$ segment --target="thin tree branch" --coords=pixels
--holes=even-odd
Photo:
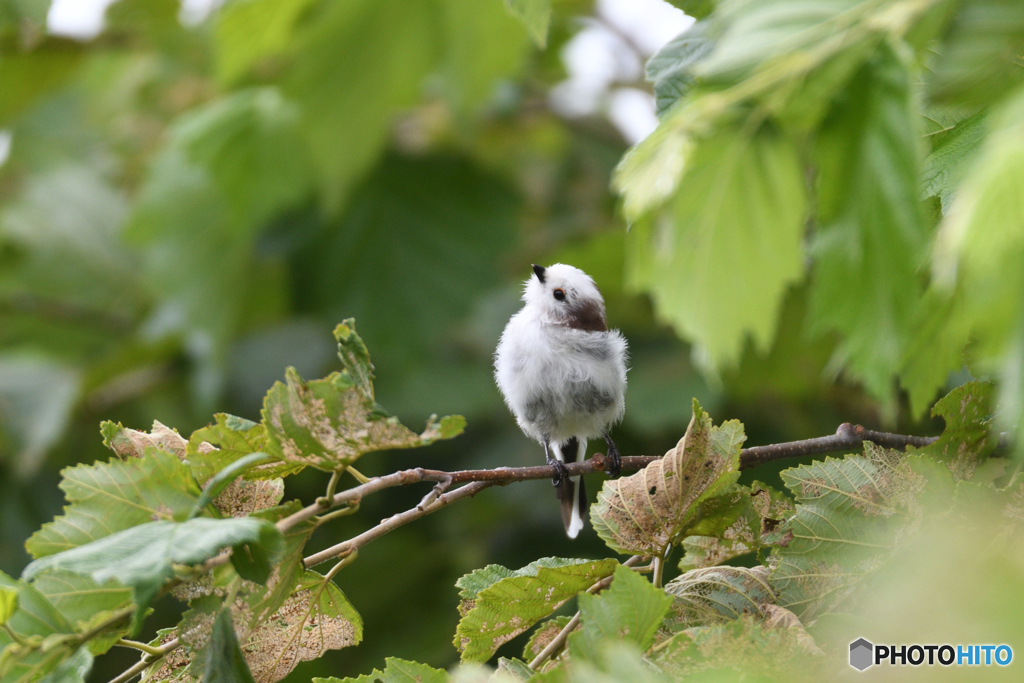
[[[170,652],[177,648],[181,644],[179,638],[174,638],[158,648],[159,654],[157,655],[146,654],[134,665],[109,682],[110,683],[126,683],[144,671],[150,666],[164,657]]]
[[[908,446],[923,447],[936,441],[937,437],[912,436],[868,430],[861,426],[842,423],[834,435],[784,443],[746,448],[741,451],[740,470],[750,469],[773,461],[809,455],[860,449],[866,440],[888,448],[904,449]],[[333,496],[330,507],[358,502],[365,496],[388,488],[424,482],[444,483],[448,485],[470,482],[488,482],[502,485],[518,481],[552,478],[556,473],[554,466],[541,465],[527,467],[447,472],[422,468],[410,469],[371,479],[366,483],[337,493]],[[589,459],[564,465],[570,476],[603,472],[605,467],[605,456],[599,452]],[[284,532],[304,521],[322,514],[326,510],[321,504],[313,504],[277,522],[278,529]],[[622,458],[622,471],[635,471],[645,467],[663,456],[627,456]],[[428,507],[429,494],[420,507]]]
[[[434,501],[426,505],[421,505],[390,517],[371,529],[353,538],[319,552],[304,559],[304,566],[308,568],[336,557],[342,557],[357,550],[367,543],[397,528],[440,509],[458,500],[473,496],[480,491],[497,483],[493,481],[476,481],[450,492],[439,494]]]

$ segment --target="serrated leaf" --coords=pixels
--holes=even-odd
[[[921,179],[924,197],[939,197],[941,204],[941,210],[944,215],[948,213],[956,191],[979,150],[988,131],[987,112],[983,110],[958,122],[949,130],[934,136],[931,152],[924,160],[921,173]]]
[[[370,674],[366,674],[353,678],[338,679],[334,677],[324,678],[313,678],[313,683],[448,683],[449,677],[445,671],[433,668],[421,663],[405,660],[393,657],[388,657],[384,660],[386,665],[383,671],[375,670]]]
[[[0,587],[16,591],[18,598],[16,608],[6,622],[6,626],[23,640],[34,636],[41,640],[47,637],[74,633],[74,629],[61,614],[39,591],[23,580],[15,580],[0,571]],[[14,642],[6,628],[0,628],[0,676],[5,681],[9,680],[18,681],[35,678],[55,668],[60,662],[72,653],[66,645],[59,645],[45,652],[38,648],[31,649]]]
[[[666,625],[673,630],[677,630],[735,619],[747,614],[759,614],[763,605],[774,603],[775,594],[768,582],[770,571],[767,567],[759,566],[753,568],[722,566],[695,569],[688,571],[666,584],[665,591],[675,598],[670,615],[666,620]]]
[[[812,245],[814,280],[811,301],[810,325],[818,333],[835,328],[844,334],[838,355],[874,396],[885,401],[893,400],[893,377],[901,365],[915,309],[922,295],[918,270],[924,256],[928,235],[920,203],[918,145],[908,66],[887,47],[860,71],[824,123],[815,152],[819,167],[819,229]]]
[[[539,48],[546,48],[551,15],[551,0],[504,0],[509,11],[525,25],[530,36]]]
[[[461,588],[460,620],[454,640],[463,661],[485,661],[504,643],[530,628],[534,623],[547,616],[577,594],[588,589],[601,579],[612,574],[618,563],[613,559],[595,561],[543,558],[515,572],[497,565],[492,565],[463,577],[457,585]]]
[[[100,585],[89,577],[65,571],[53,571],[40,574],[31,583],[79,632],[89,630],[89,625],[110,617],[113,612],[129,606],[132,602],[132,590],[113,581]],[[126,625],[117,628],[109,629],[105,635],[91,639],[88,644],[90,651],[96,655],[104,653],[121,637],[127,633]]]
[[[708,499],[701,504],[696,521],[687,530],[688,536],[681,542],[686,554],[680,562],[680,568],[684,572],[694,568],[718,565],[728,560],[750,552],[760,552],[768,546],[787,544],[791,534],[780,529],[780,525],[793,514],[793,504],[785,495],[759,482],[754,482],[750,487],[735,486],[733,490]]]
[[[955,480],[971,479],[978,464],[982,463],[998,444],[998,435],[992,431],[995,386],[987,382],[970,382],[953,390],[934,405],[931,412],[932,417],[942,417],[945,422],[945,427],[937,442],[923,448],[911,450],[925,454],[947,465]]]
[[[259,627],[245,638],[244,652],[258,683],[271,683],[284,677],[300,663],[317,659],[327,651],[356,645],[362,640],[363,624],[361,617],[337,585],[316,572],[307,571],[302,574],[295,592]]]
[[[823,461],[782,471],[782,479],[796,498],[796,514],[786,527],[794,535],[787,546],[772,551],[776,562],[769,581],[778,594],[777,604],[791,610],[804,620],[835,610],[847,600],[862,580],[895,548],[897,541],[918,525],[923,514],[921,499],[929,485],[941,487],[953,483],[947,469],[929,459],[884,449],[865,441],[865,456],[848,456],[843,459],[827,458]]]
[[[125,461],[114,459],[108,462],[65,468],[61,485],[69,503],[65,508],[65,514],[46,524],[28,539],[25,549],[37,559],[79,547],[121,531],[156,520],[184,519],[198,498],[199,492],[186,466],[177,457],[149,447],[144,457]]]
[[[672,325],[681,337],[693,341],[713,368],[737,363],[749,335],[763,353],[771,347],[784,293],[804,275],[803,239],[807,204],[804,175],[794,144],[767,127],[751,135],[742,129],[729,127],[696,144],[687,157],[678,190],[661,219],[637,224],[628,236],[627,267],[629,287],[651,293],[658,317]]]
[[[742,424],[734,420],[713,428],[710,418],[694,399],[693,406],[694,413],[686,433],[674,449],[636,474],[605,482],[591,511],[592,523],[599,536],[616,552],[661,557],[670,544],[676,543],[694,518],[699,504],[736,481],[739,475],[739,455],[745,437]]]
[[[449,416],[438,422],[432,417],[423,433],[416,435],[393,417],[388,416],[374,400],[371,365],[366,347],[355,332],[354,320],[349,319],[335,330],[339,345],[339,355],[345,367],[344,371],[336,372],[321,380],[304,381],[292,367],[287,370],[285,383],[277,382],[268,393],[264,403],[263,415],[268,437],[265,451],[285,463],[309,465],[328,471],[352,464],[366,453],[382,450],[419,447],[460,434],[465,421],[459,416]]]
[[[568,637],[569,652],[572,659],[600,661],[600,652],[610,642],[623,641],[635,644],[641,651],[645,650],[653,643],[654,637],[672,603],[672,598],[633,570],[621,565],[616,568],[610,589],[597,596],[586,594],[580,595],[579,606],[582,628]]]
[[[83,545],[35,560],[25,568],[24,577],[31,578],[49,570],[61,570],[89,576],[100,585],[112,579],[133,588],[135,601],[139,608],[136,613],[137,624],[141,614],[165,583],[175,576],[175,565],[198,565],[215,556],[224,548],[233,547],[239,553],[245,544],[254,544],[265,548],[271,556],[279,549],[282,541],[281,535],[273,525],[266,521],[252,518],[211,519],[196,518],[183,522],[159,521],[134,526]]]
[[[688,92],[696,78],[693,72],[694,65],[709,54],[714,47],[714,42],[710,35],[708,22],[698,22],[664,45],[646,64],[645,73],[646,79],[653,84],[655,94],[657,114],[665,112]]]

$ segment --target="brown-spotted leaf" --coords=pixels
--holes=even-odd
[[[750,568],[743,567],[724,566],[694,569],[685,573],[665,585],[666,592],[675,598],[668,618],[665,623],[671,630],[678,630],[736,619],[745,614],[760,614],[763,605],[774,603],[775,595],[769,583],[770,570],[762,565]]]
[[[264,401],[263,420],[267,434],[266,452],[280,461],[303,466],[309,465],[328,471],[352,464],[366,452],[417,447],[459,435],[466,424],[462,416],[448,416],[438,420],[431,417],[424,432],[416,435],[374,401],[372,366],[365,345],[355,331],[354,322],[350,318],[336,328],[335,333],[344,370],[332,373],[326,379],[306,381],[292,368],[287,369],[284,383],[276,382]]]
[[[993,415],[992,404],[996,387],[991,383],[977,381],[965,384],[953,390],[934,405],[931,412],[933,417],[941,416],[945,422],[945,428],[938,441],[919,450],[947,465],[955,480],[971,480],[978,465],[986,459],[998,443],[998,434],[992,431]]]
[[[794,513],[794,503],[783,494],[756,480],[750,487],[735,485],[729,490],[706,500],[700,506],[697,519],[687,530],[688,535],[682,542],[685,553],[679,567],[684,572],[694,568],[719,565],[730,559],[752,552],[761,552],[770,546],[785,546],[792,537],[792,532],[782,526]]]
[[[605,483],[591,512],[592,525],[609,547],[620,553],[661,556],[669,545],[677,542],[697,516],[699,504],[735,482],[739,474],[739,456],[745,437],[742,424],[734,420],[713,428],[710,418],[694,399],[692,420],[683,439],[661,459],[654,462],[635,474]]]
[[[153,447],[175,455],[180,459],[185,457],[187,442],[177,431],[164,425],[158,421],[154,421],[151,431],[148,433],[124,427],[119,423],[104,420],[101,424],[101,433],[104,445],[112,450],[123,459],[131,457],[141,458],[147,447]]]
[[[301,662],[317,659],[328,650],[354,646],[361,641],[363,628],[360,616],[337,585],[316,572],[305,571],[291,594],[277,611],[255,629],[251,628],[252,616],[248,602],[240,598],[231,607],[234,628],[247,663],[257,683],[273,683],[285,677]],[[176,656],[154,666],[144,679],[153,683],[171,681],[186,683],[200,679],[214,620],[222,607],[222,595],[209,595],[194,601],[191,610],[185,614],[176,631],[183,644]]]

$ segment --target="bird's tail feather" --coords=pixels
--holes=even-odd
[[[578,476],[571,478],[566,478],[557,490],[563,524],[569,538],[576,538],[579,532],[584,526],[583,517],[586,512],[588,502],[582,477]],[[574,437],[562,443],[554,446],[555,456],[564,463],[576,462],[580,456],[585,456],[586,441]]]

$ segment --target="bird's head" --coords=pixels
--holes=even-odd
[[[555,264],[547,267],[533,265],[534,274],[526,283],[523,299],[528,306],[537,308],[548,321],[590,331],[607,331],[603,298],[592,278],[580,269],[564,264]]]

